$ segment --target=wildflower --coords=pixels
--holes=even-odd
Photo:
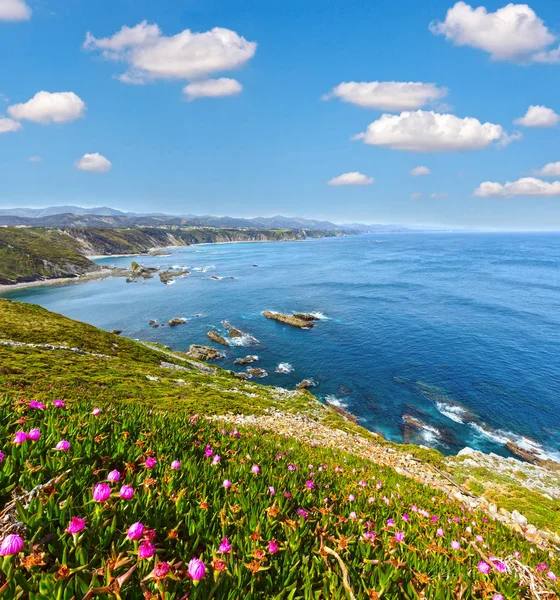
[[[145,460],[145,467],[148,468],[153,468],[157,463],[157,462],[156,458],[152,457],[147,457]]]
[[[1,452],[0,453],[0,463],[2,462],[5,457],[5,454]]]
[[[200,560],[196,558],[192,558],[188,566],[187,574],[192,580],[196,582],[201,580],[205,576],[206,572],[206,567],[204,563]]]
[[[230,488],[232,484],[230,480],[227,479],[223,481],[223,486],[225,489],[229,489]]]
[[[232,550],[232,545],[229,540],[227,536],[223,538],[222,537],[221,543],[219,547],[218,552],[227,554],[228,553]]]
[[[405,534],[402,532],[397,532],[394,537],[397,542],[403,542],[405,537]]]
[[[352,519],[356,519],[357,517],[356,512],[352,511],[349,516]]]
[[[117,470],[113,470],[107,475],[107,480],[113,482],[117,482],[120,480],[121,476],[120,472]]]
[[[296,510],[296,514],[304,519],[306,519],[308,514],[306,510],[301,508],[300,508]]]
[[[42,402],[36,401],[30,401],[29,406],[29,408],[43,410],[46,408],[44,404]]]
[[[86,520],[85,518],[72,517],[70,522],[68,526],[65,531],[70,534],[75,534],[84,529]]]
[[[291,494],[289,491],[285,491],[285,497],[287,498],[291,498],[292,495]]]
[[[276,554],[277,550],[278,552],[279,547],[276,541],[274,539],[270,541],[267,546],[267,551],[272,554]]]
[[[39,429],[35,428],[32,428],[27,435],[27,438],[33,441],[37,441],[41,438],[41,433]]]
[[[437,534],[439,537],[443,537],[444,535],[444,530],[442,528],[438,528],[437,530]]]
[[[305,486],[309,489],[314,489],[315,485],[314,485],[313,481],[309,480],[307,480],[305,484]]]
[[[269,486],[268,490],[269,490],[270,495],[275,495],[276,491],[275,493],[275,488],[273,486]]]
[[[161,579],[165,578],[168,573],[170,569],[169,565],[166,561],[161,561],[156,564],[153,571],[153,575],[155,579]]]
[[[94,408],[92,411],[92,415],[99,415],[101,413],[101,409],[97,408]]]
[[[408,514],[406,513],[405,512],[402,516],[402,519],[406,522],[408,522],[410,518]]]
[[[66,405],[65,404],[61,399],[55,399],[52,403],[53,406],[59,408],[65,408]]]
[[[129,527],[127,531],[127,537],[131,540],[137,540],[141,538],[144,532],[144,525],[140,522],[136,522]]]
[[[504,599],[503,595],[499,594],[495,594],[492,598],[491,600],[504,600]]]
[[[24,443],[27,439],[27,434],[23,431],[17,431],[14,435],[14,439],[13,443],[17,445]]]
[[[498,572],[503,574],[507,572],[507,568],[505,564],[501,561],[496,559],[493,557],[491,557],[494,567]]]
[[[212,561],[211,565],[214,570],[218,572],[222,572],[226,570],[227,566],[226,562],[222,559],[217,558]]]
[[[176,460],[174,460],[171,464],[171,468],[174,469],[180,469],[181,465],[180,461]]]
[[[458,541],[454,540],[451,543],[451,548],[455,550],[459,550],[460,548],[460,543]]]
[[[548,565],[545,563],[539,563],[536,568],[539,572],[543,571],[548,568]]]
[[[66,440],[60,440],[55,447],[56,450],[61,451],[66,451],[70,449],[70,443]]]
[[[212,462],[213,465],[217,465],[220,462],[221,458],[220,456],[216,454],[213,459]]]
[[[0,545],[0,556],[7,556],[14,555],[18,553],[23,549],[24,543],[23,539],[19,535],[11,534],[4,539]]]
[[[210,445],[206,445],[204,456],[207,457],[208,457],[212,456],[214,452],[213,451]]]
[[[260,468],[257,464],[253,464],[251,470],[253,474],[259,474],[260,472]]]
[[[126,500],[131,500],[134,495],[134,489],[129,485],[123,485],[120,490],[119,495],[121,499]]]
[[[93,492],[93,499],[97,502],[104,502],[109,498],[111,493],[111,489],[109,485],[104,483],[100,483],[95,485]]]
[[[491,568],[489,564],[483,561],[480,561],[477,566],[479,571],[484,574],[488,574],[490,572]]]
[[[482,543],[484,541],[482,536],[481,535],[477,535],[475,538],[477,542]]]
[[[386,524],[388,527],[392,527],[396,524],[395,523],[394,519],[390,518],[391,519],[388,519]]]
[[[138,556],[140,560],[149,558],[153,556],[155,552],[155,548],[149,541],[144,541],[139,547],[138,552]]]
[[[369,542],[374,542],[376,538],[376,533],[373,531],[368,531],[363,534],[362,539]]]
[[[557,577],[552,571],[548,571],[547,574],[548,577],[553,581],[557,581],[558,578]]]
[[[375,502],[375,498],[374,497],[370,497],[368,500],[368,501],[370,504]]]

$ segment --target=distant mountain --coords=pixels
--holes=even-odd
[[[27,218],[39,218],[62,214],[87,215],[114,216],[124,216],[128,214],[113,208],[106,207],[84,208],[76,206],[54,206],[43,208],[22,208],[0,209],[0,215],[5,216],[15,216]]]

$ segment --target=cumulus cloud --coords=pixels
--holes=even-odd
[[[449,195],[446,193],[434,193],[430,194],[430,196],[431,199],[436,199],[445,198]]]
[[[412,176],[425,176],[431,174],[431,170],[428,168],[424,166],[419,166],[414,168],[408,173]]]
[[[474,8],[461,0],[449,9],[443,22],[434,22],[430,24],[430,31],[436,35],[444,35],[446,39],[460,46],[469,46],[489,52],[493,60],[509,60],[523,62],[537,60],[539,53],[543,53],[556,39],[544,23],[527,4],[509,4],[491,13],[483,6]]]
[[[539,105],[531,105],[524,116],[515,120],[514,123],[527,127],[537,127],[539,128],[554,127],[560,122],[560,116],[551,109],[545,106]]]
[[[35,163],[42,162],[42,157],[38,155],[33,155],[35,156],[31,156],[27,159],[31,162]]]
[[[194,80],[206,78],[213,73],[233,70],[241,67],[255,55],[257,44],[249,41],[232,30],[217,27],[203,33],[193,32],[187,29],[173,36],[164,36],[158,25],[144,21],[134,27],[124,27],[112,36],[104,38],[97,38],[88,32],[84,44],[84,49],[100,51],[105,59],[127,63],[129,69],[118,78],[125,83],[141,84],[160,79],[179,79]]]
[[[97,173],[105,173],[111,170],[112,164],[107,158],[98,153],[86,153],[83,157],[76,161],[75,165],[77,169]]]
[[[398,82],[394,81],[384,82],[375,81],[371,82],[353,82],[342,82],[326,94],[323,99],[339,98],[344,102],[354,104],[361,107],[392,111],[412,110],[424,107],[427,103],[432,103],[444,97],[447,93],[447,88],[438,88],[434,83],[410,82]]]
[[[22,127],[20,123],[10,118],[0,117],[0,134],[18,131]]]
[[[56,123],[63,123],[75,120],[81,117],[85,114],[86,106],[83,100],[73,92],[60,92],[52,93],[45,91],[40,91],[31,99],[27,102],[13,105],[8,108],[8,112],[14,119],[21,120],[27,120],[43,124]]]
[[[210,79],[202,81],[193,82],[184,87],[183,91],[190,101],[200,98],[206,97],[208,98],[223,97],[237,95],[242,91],[243,87],[237,80],[229,78],[220,78],[216,79]]]
[[[421,199],[423,196],[423,194],[418,192],[411,194],[411,199],[414,200]]]
[[[333,186],[362,185],[370,185],[374,183],[374,177],[369,177],[359,172],[348,172],[335,177],[328,181],[328,185]]]
[[[481,183],[479,187],[475,190],[474,195],[478,197],[491,197],[498,198],[503,197],[526,196],[538,196],[545,197],[560,196],[560,181],[551,182],[551,183],[532,177],[525,177],[513,182],[508,182],[503,185],[499,183],[489,181]]]
[[[31,10],[24,0],[0,0],[0,21],[19,21],[30,20],[32,12]]]
[[[560,162],[550,162],[540,169],[533,171],[534,175],[548,177],[560,177]]]
[[[460,118],[451,114],[443,114],[419,110],[415,112],[404,112],[399,115],[384,114],[380,118],[369,125],[365,133],[357,134],[352,139],[361,139],[364,143],[393,149],[420,152],[436,152],[478,150],[484,149],[493,143],[507,144],[511,139],[499,124],[483,123],[472,117]]]

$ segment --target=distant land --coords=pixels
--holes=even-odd
[[[396,224],[365,224],[361,223],[337,224],[329,221],[309,219],[297,217],[287,217],[279,215],[270,217],[242,218],[225,216],[221,217],[209,215],[169,215],[161,213],[143,213],[125,212],[109,207],[84,208],[77,206],[51,206],[43,208],[16,208],[0,209],[0,225],[15,226],[58,227],[119,227],[156,226],[234,228],[269,229],[300,229],[321,231],[330,230],[352,230],[358,232],[404,232],[413,230],[408,227]]]

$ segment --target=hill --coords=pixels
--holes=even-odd
[[[0,299],[0,505],[0,553],[14,552],[0,563],[0,589],[7,598],[169,598],[271,598],[276,599],[423,598],[553,598],[558,591],[550,574],[557,570],[557,559],[544,538],[535,546],[483,508],[479,502],[449,482],[439,453],[386,443],[322,404],[306,391],[289,391],[239,380],[231,373],[159,346],[128,340],[33,306]]]

